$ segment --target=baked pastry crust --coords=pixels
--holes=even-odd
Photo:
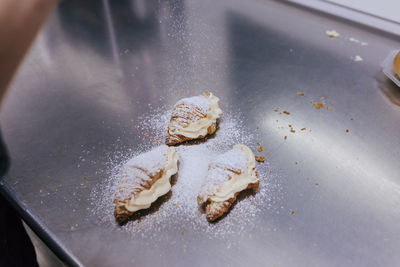
[[[255,159],[254,155],[249,148],[243,145],[236,145],[232,150],[219,156],[210,164],[207,178],[200,191],[197,198],[197,202],[204,210],[208,221],[212,222],[219,218],[224,214],[228,212],[230,208],[236,200],[241,191],[251,189],[255,192],[257,192],[259,185],[258,175],[255,169]]]
[[[185,98],[178,101],[174,107],[169,124],[167,128],[166,144],[170,146],[176,145],[189,140],[201,139],[214,133],[217,128],[217,120],[222,112],[218,105],[219,99],[209,92],[205,92],[199,96],[189,98]],[[196,126],[194,130],[189,128]]]
[[[213,222],[214,221],[229,211],[230,208],[236,200],[240,192],[237,192],[233,197],[225,201],[221,202],[217,202],[210,200],[209,200],[202,205],[206,208],[205,209],[206,217],[209,222]],[[259,181],[255,182],[257,183],[250,183],[246,189],[244,190],[252,189],[255,194],[258,190],[259,186]]]
[[[151,204],[163,195],[169,192],[171,187],[169,178],[177,172],[177,155],[174,148],[163,145],[136,157],[127,162],[123,167],[119,175],[121,179],[118,185],[113,199],[114,207],[114,215],[117,222],[121,224],[125,222],[137,211],[149,208]],[[139,199],[139,203],[134,202]]]

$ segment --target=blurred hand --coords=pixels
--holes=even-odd
[[[0,0],[0,104],[2,101],[7,88],[17,68],[30,46],[47,16],[57,2],[57,0]]]

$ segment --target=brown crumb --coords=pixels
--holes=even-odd
[[[293,209],[290,214],[293,215],[295,214],[295,211]]]
[[[174,204],[174,207],[177,208],[179,207],[178,204]]]
[[[316,102],[311,104],[318,110],[324,107],[324,103],[320,102]]]
[[[298,165],[298,162],[296,160],[295,164]]]
[[[304,92],[297,92],[297,95],[302,96],[306,95],[305,94]]]
[[[86,182],[88,179],[85,175],[83,178]]]
[[[291,127],[290,132],[295,133],[295,130],[292,128]]]
[[[251,104],[254,102],[252,100],[248,100],[248,103]]]
[[[184,236],[184,232],[182,230],[181,235]]]
[[[272,172],[272,170],[270,168],[268,171],[268,174],[271,174]]]
[[[144,135],[147,137],[149,137],[149,133],[147,131]]]
[[[155,142],[160,142],[161,140],[160,136],[159,138],[158,136],[155,140]]]
[[[291,115],[289,114],[291,113],[285,110],[281,112],[285,114],[287,115]]]
[[[289,124],[288,127],[292,128],[292,126],[293,125]]]
[[[350,120],[354,120],[355,119],[351,117]]]
[[[333,110],[333,108],[329,106],[326,106],[326,110]]]
[[[42,193],[43,191],[44,190],[40,189],[39,192]]]
[[[319,186],[319,183],[315,183],[315,186]]]
[[[123,51],[125,52],[123,53],[128,54],[130,52],[129,49],[127,49]]]
[[[273,111],[278,112],[279,110],[279,108],[277,107],[273,109],[275,110]]]
[[[257,149],[258,152],[263,152],[264,150],[262,146],[260,144]]]
[[[259,126],[256,126],[257,131],[259,128]]]
[[[284,136],[284,140],[287,140],[287,136]]]
[[[346,133],[349,133],[349,129],[346,129]]]
[[[264,163],[265,161],[265,157],[263,156],[255,155],[255,159],[257,162],[261,162]]]
[[[301,128],[301,131],[305,131],[307,129],[305,128]]]
[[[48,176],[46,177],[49,179],[52,177]]]

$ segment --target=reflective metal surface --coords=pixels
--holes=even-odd
[[[400,47],[399,39],[358,25],[291,5],[273,1],[93,1],[70,1],[62,1],[38,39],[15,81],[1,112],[2,130],[12,158],[12,166],[8,175],[1,182],[1,187],[18,206],[28,224],[69,264],[95,266],[394,266],[400,263],[400,107],[388,98],[395,97],[399,89],[380,74],[380,63],[391,50]],[[249,237],[236,236],[236,245],[228,249],[223,241],[210,241],[207,237],[193,231],[178,240],[177,233],[171,230],[157,240],[157,246],[144,237],[133,237],[104,227],[91,215],[89,195],[93,187],[106,177],[100,171],[105,169],[111,155],[139,143],[135,126],[138,116],[148,110],[148,105],[174,104],[180,97],[170,92],[182,90],[197,92],[208,87],[226,103],[241,110],[249,129],[260,127],[260,141],[267,149],[267,159],[278,178],[283,192],[274,208],[254,218],[257,227],[249,232]],[[321,96],[333,110],[316,110],[309,102],[311,98],[318,101]],[[330,39],[324,34],[327,29],[334,29],[342,35],[340,39]],[[308,128],[303,132],[289,133],[287,124]],[[292,113],[287,117],[273,111],[276,106]],[[347,40],[351,37],[367,42],[366,47]],[[79,157],[84,149],[90,150],[83,163]],[[350,58],[360,54],[364,61],[356,62]],[[295,94],[304,91],[304,98]]]

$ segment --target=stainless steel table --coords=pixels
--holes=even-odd
[[[1,190],[15,205],[25,220],[62,259],[71,265],[104,266],[388,266],[400,265],[400,107],[395,104],[400,90],[382,76],[379,64],[391,50],[400,47],[400,38],[338,18],[283,2],[254,0],[246,1],[138,1],[62,1],[37,39],[31,52],[17,76],[1,112],[2,131],[11,155],[12,165],[8,175],[1,180]],[[249,237],[231,237],[238,242],[228,249],[224,240],[213,239],[189,229],[182,238],[170,243],[178,234],[172,229],[155,241],[133,236],[103,225],[91,212],[90,194],[93,187],[104,179],[109,158],[119,151],[135,146],[140,142],[135,127],[139,115],[148,111],[148,105],[174,104],[179,98],[173,90],[199,90],[209,88],[225,102],[240,109],[250,130],[260,126],[260,141],[267,149],[267,159],[283,192],[272,208],[254,218],[257,227],[249,232]],[[279,115],[272,109],[285,106],[292,113],[281,123],[294,123],[313,130],[305,134],[291,134],[274,124]],[[317,110],[307,102],[323,98],[333,110]],[[342,35],[337,39],[330,39],[324,32],[333,29]],[[365,46],[349,41],[350,37],[366,42]],[[364,60],[358,63],[352,59],[359,54]],[[81,162],[82,149],[90,151]],[[300,91],[306,93],[302,99],[295,93]],[[285,142],[283,135],[291,135]]]

